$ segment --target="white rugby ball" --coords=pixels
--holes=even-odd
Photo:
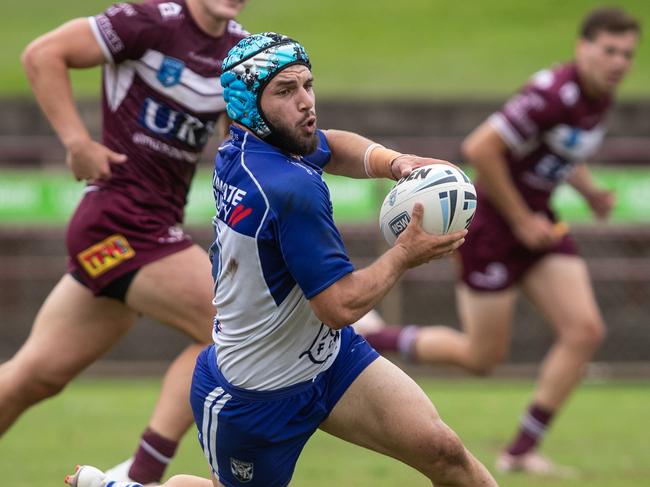
[[[467,228],[471,222],[477,205],[476,191],[471,181],[460,169],[444,164],[432,164],[417,168],[408,176],[399,180],[385,198],[380,211],[380,229],[387,242],[392,245],[411,220],[411,215],[414,204],[419,202],[424,206],[423,229],[430,234],[441,235]]]

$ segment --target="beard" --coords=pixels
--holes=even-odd
[[[295,155],[304,156],[313,153],[318,146],[318,137],[315,133],[307,137],[302,137],[297,134],[298,129],[293,129],[278,121],[273,121],[269,120],[268,124],[271,132],[264,140],[270,144],[275,146],[287,153]]]

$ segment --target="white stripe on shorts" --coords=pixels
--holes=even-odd
[[[224,391],[222,387],[217,387],[207,395],[204,404],[204,410],[202,426],[202,444],[205,456],[218,479],[218,465],[216,457],[216,433],[219,413],[231,396]]]

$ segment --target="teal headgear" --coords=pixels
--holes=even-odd
[[[302,64],[311,69],[309,58],[303,47],[296,41],[286,36],[271,32],[249,35],[241,41],[230,50],[222,65],[221,85],[225,88],[223,95],[226,102],[226,110],[229,117],[233,120],[247,127],[260,137],[265,138],[271,134],[272,128],[261,111],[260,102],[262,91],[274,76],[287,67],[296,64]]]

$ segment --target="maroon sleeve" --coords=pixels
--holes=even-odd
[[[528,142],[538,137],[543,133],[566,119],[567,109],[557,91],[555,84],[547,80],[534,79],[531,83],[525,86],[522,90],[507,101],[502,108],[490,117],[489,122],[498,132],[511,149],[517,150],[526,146]]]
[[[164,32],[160,24],[161,14],[157,5],[149,3],[138,4],[122,3],[117,3],[107,9],[103,12],[89,19],[94,33],[106,57],[110,62],[119,63],[127,59],[139,59],[149,47],[155,46]]]

